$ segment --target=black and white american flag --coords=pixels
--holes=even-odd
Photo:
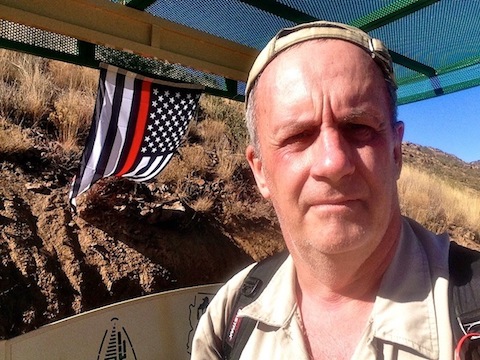
[[[190,122],[196,115],[197,104],[203,88],[197,85],[172,83],[149,78],[109,65],[103,65],[100,71],[100,81],[92,124],[82,157],[80,168],[73,180],[69,196],[71,205],[75,208],[77,196],[89,189],[100,178],[111,176],[122,176],[139,182],[148,180],[158,175],[167,164],[184,139]]]

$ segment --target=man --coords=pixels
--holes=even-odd
[[[453,344],[448,303],[448,237],[434,235],[412,221],[401,216],[396,184],[402,165],[401,143],[405,126],[396,119],[396,87],[390,56],[382,43],[357,29],[331,22],[316,22],[281,31],[259,55],[250,72],[246,90],[247,120],[252,142],[245,152],[261,194],[273,203],[290,254],[256,300],[238,311],[238,318],[249,317],[258,321],[241,353],[241,359],[453,359]],[[192,359],[222,359],[222,337],[231,315],[234,299],[249,268],[236,275],[221,289],[201,320],[194,339]]]

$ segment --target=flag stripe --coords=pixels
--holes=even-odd
[[[135,124],[138,114],[140,106],[141,99],[142,81],[135,77],[133,88],[133,95],[132,104],[130,112],[129,117],[124,119],[126,128],[126,133],[124,145],[120,154],[119,159],[115,168],[111,175],[117,175],[123,167],[127,160],[131,145],[133,141],[135,134]]]
[[[150,174],[146,173],[143,178],[142,181],[146,181],[158,175],[163,169],[170,161],[173,156],[173,153],[169,153],[171,154],[166,155],[162,160],[157,166],[157,167],[152,170],[151,170]]]
[[[123,95],[117,121],[117,129],[115,134],[115,138],[109,160],[105,170],[105,177],[113,175],[121,158],[122,150],[125,146],[127,138],[127,133],[130,116],[133,109],[134,87],[135,78],[131,76],[125,76]]]
[[[149,81],[143,81],[141,94],[140,105],[135,129],[135,133],[132,144],[130,148],[128,156],[126,161],[123,167],[116,175],[121,176],[129,171],[136,159],[139,152],[140,148],[143,138],[147,120],[149,107],[151,86],[153,84]]]
[[[101,151],[97,164],[95,167],[95,174],[92,180],[93,183],[102,178],[105,172],[113,147],[115,141],[121,104],[122,104],[125,80],[125,76],[117,74],[115,81],[111,110],[110,114],[106,113],[104,117],[109,118],[108,125]]]
[[[149,180],[159,174],[163,169],[169,162],[173,156],[173,152],[164,156],[158,157],[158,159],[147,169],[141,169],[145,171],[140,175],[133,177],[132,180],[139,182]]]
[[[102,105],[99,110],[98,125],[96,128],[95,137],[92,143],[91,154],[85,166],[85,172],[82,178],[80,188],[85,190],[89,188],[93,182],[99,158],[101,154],[109,123],[111,119],[112,108],[112,104],[115,88],[114,86],[116,78],[116,73],[107,72],[105,80],[105,94]]]
[[[149,159],[147,163],[143,162],[139,162],[138,167],[137,165],[134,171],[133,171],[131,176],[133,179],[137,178],[141,178],[146,175],[145,174],[145,173],[149,173],[149,169],[152,167],[156,167],[161,160],[165,157],[163,156],[158,156],[156,157],[143,158],[145,159]]]
[[[96,100],[95,109],[92,120],[92,125],[86,140],[86,145],[82,156],[79,173],[75,176],[70,196],[71,199],[75,199],[81,189],[83,190],[81,186],[84,178],[87,167],[86,166],[92,154],[93,150],[93,146],[100,122],[100,116],[102,105],[104,102],[106,90],[106,82],[107,70],[103,68],[100,70],[100,74]]]
[[[136,161],[131,168],[129,172],[122,175],[122,176],[131,178],[135,177],[140,170],[145,168],[146,167],[152,162],[154,161],[154,158],[150,157],[141,157],[137,159],[136,160]]]

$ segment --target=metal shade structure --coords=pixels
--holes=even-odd
[[[207,92],[235,99],[242,100],[248,71],[256,55],[280,28],[314,20],[330,20],[354,25],[385,42],[391,52],[399,88],[399,105],[433,97],[480,85],[480,0],[344,0],[340,1],[310,0],[128,0],[121,1],[97,0],[0,0],[0,47],[12,49],[92,67],[98,67],[101,61],[135,71],[172,80],[201,83],[207,87]]]

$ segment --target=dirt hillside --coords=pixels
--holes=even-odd
[[[121,300],[169,289],[224,281],[240,268],[247,264],[273,253],[283,246],[275,229],[261,224],[249,224],[248,229],[238,226],[234,232],[227,232],[224,226],[213,219],[199,214],[177,202],[158,203],[153,193],[160,190],[126,181],[104,181],[97,184],[94,199],[79,201],[78,215],[72,215],[67,200],[69,187],[66,176],[49,164],[42,161],[41,153],[33,153],[23,158],[5,158],[0,161],[0,304],[0,338],[10,338],[49,322],[84,311]]]

